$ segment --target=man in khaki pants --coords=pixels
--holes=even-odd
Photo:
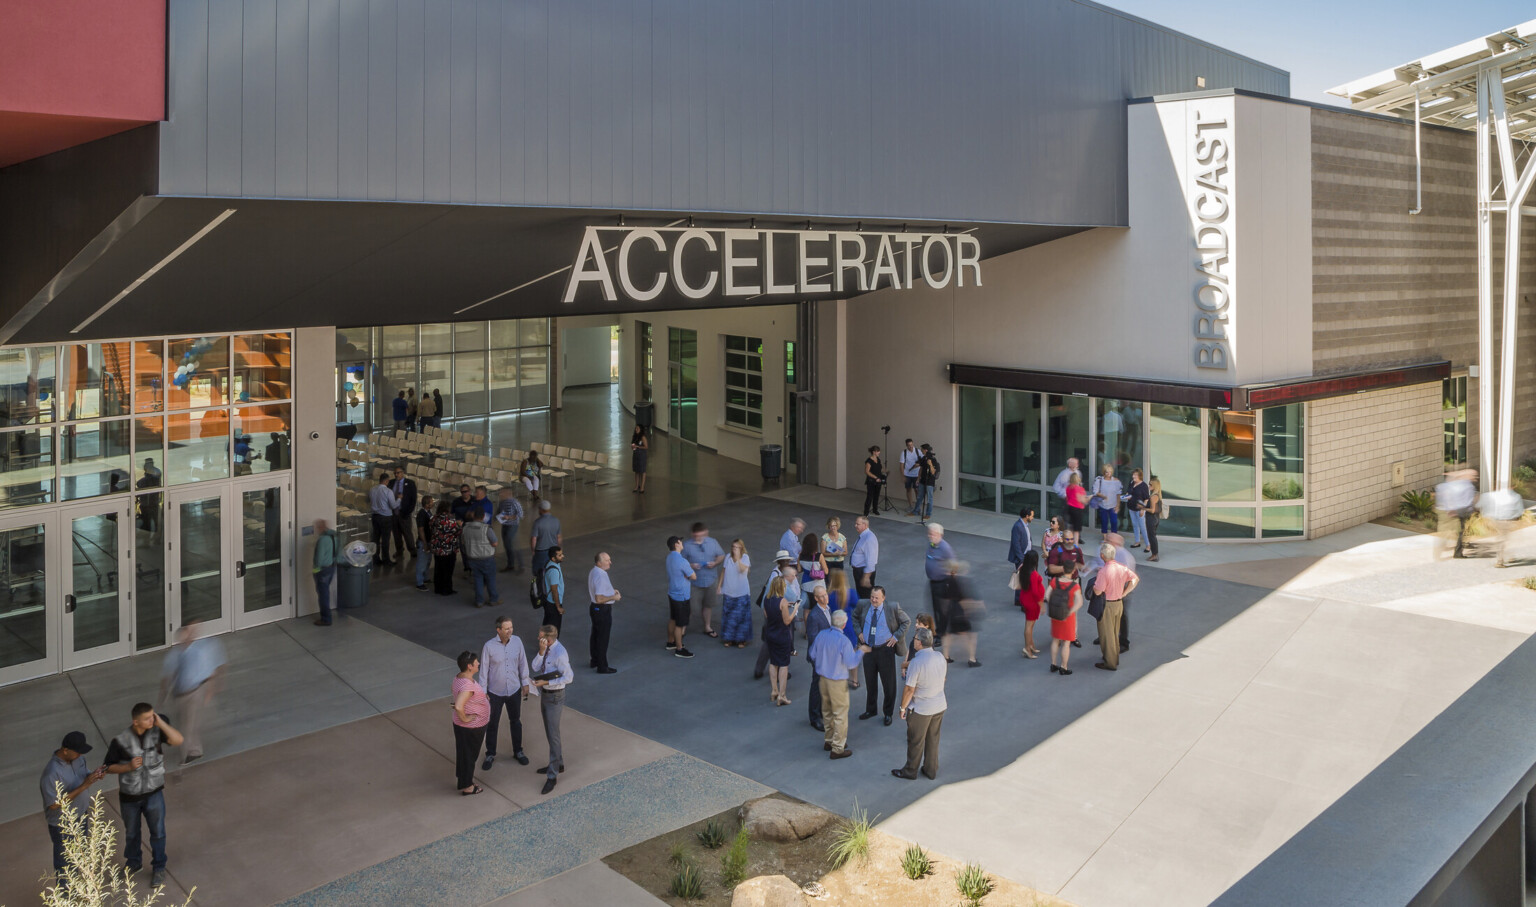
[[[824,750],[830,750],[832,760],[849,757],[853,752],[846,746],[849,712],[849,671],[858,667],[864,653],[871,651],[869,646],[854,647],[844,631],[847,621],[847,612],[839,610],[831,613],[831,626],[820,631],[812,642],[809,654],[819,681],[824,725]]]
[[[893,776],[914,781],[920,772],[931,780],[936,779],[938,768],[938,753],[942,723],[947,704],[944,692],[948,664],[943,655],[934,648],[933,631],[920,627],[914,634],[912,645],[914,653],[908,665],[900,715],[907,723],[907,758],[903,768],[890,770]]]
[[[1120,625],[1123,612],[1123,598],[1136,587],[1139,580],[1136,574],[1115,559],[1115,546],[1107,542],[1100,546],[1100,555],[1103,565],[1098,571],[1093,588],[1095,593],[1105,594],[1105,606],[1098,623],[1100,642],[1103,658],[1094,667],[1105,670],[1117,670],[1120,652]]]

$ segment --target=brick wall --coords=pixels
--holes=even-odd
[[[1422,490],[1435,484],[1442,475],[1441,384],[1433,383],[1317,401],[1308,404],[1306,474],[1309,537],[1316,538],[1396,512],[1400,495],[1407,490]],[[1404,484],[1392,485],[1392,465],[1400,460],[1404,465]]]

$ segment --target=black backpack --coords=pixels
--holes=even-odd
[[[1065,620],[1071,615],[1073,591],[1077,588],[1075,581],[1064,586],[1059,585],[1054,578],[1050,583],[1047,598],[1048,617],[1052,620],[1058,621]]]

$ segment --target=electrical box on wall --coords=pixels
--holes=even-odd
[[[1397,461],[1392,464],[1391,477],[1392,475],[1392,486],[1397,487],[1405,484],[1405,470],[1403,461]]]

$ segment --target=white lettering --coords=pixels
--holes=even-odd
[[[687,284],[683,263],[684,250],[689,243],[695,240],[701,241],[709,252],[713,253],[718,250],[715,241],[705,230],[690,228],[680,233],[673,250],[673,279],[683,297],[696,300],[706,298],[715,288],[719,275],[714,269],[709,270],[707,279],[701,287],[694,287]]]
[[[913,257],[913,247],[924,239],[922,234],[902,234],[897,240],[903,247],[903,269],[904,273],[903,288],[911,289],[913,285],[914,270]]]
[[[1229,325],[1234,301],[1230,223],[1232,211],[1230,192],[1225,180],[1229,172],[1230,136],[1226,119],[1202,120],[1200,111],[1195,110],[1193,139],[1190,147],[1192,182],[1189,204],[1197,225],[1193,237],[1197,278],[1193,291],[1193,300],[1197,310],[1193,318],[1194,363],[1199,369],[1229,370],[1231,357]]]
[[[774,241],[779,231],[764,231],[762,234],[764,295],[793,294],[797,287],[793,281],[786,284],[779,284],[775,283]]]
[[[823,243],[828,241],[830,235],[826,232],[804,231],[798,233],[799,274],[798,289],[800,293],[829,292],[832,286],[824,282],[813,282],[810,273],[811,269],[828,266],[829,260],[825,257],[810,257],[808,248],[811,242]]]
[[[961,288],[965,286],[965,268],[969,267],[972,271],[975,281],[975,286],[982,287],[981,270],[979,262],[980,256],[980,244],[978,239],[968,234],[961,234],[956,237],[956,268],[957,286]]]
[[[954,268],[954,258],[946,237],[939,235],[929,235],[922,246],[921,265],[922,277],[929,287],[939,289],[945,286],[950,282]],[[931,270],[931,251],[935,246],[943,252],[944,267],[941,279],[935,279]]]
[[[870,276],[870,287],[872,291],[878,288],[881,277],[885,276],[889,278],[891,288],[902,289],[902,278],[895,261],[894,252],[890,234],[880,234],[875,256],[874,264]]]
[[[856,233],[835,233],[834,238],[834,246],[836,262],[834,270],[834,286],[836,292],[844,292],[844,271],[848,268],[855,269],[858,290],[863,293],[869,289],[866,280],[866,274],[863,260],[866,248],[863,236]],[[856,256],[845,256],[845,249],[848,245],[857,249]]]
[[[723,252],[724,296],[748,296],[761,294],[763,288],[759,285],[738,285],[735,281],[735,272],[737,268],[757,266],[758,260],[754,257],[735,257],[734,252],[735,244],[739,242],[750,242],[759,240],[759,234],[755,231],[732,229],[723,230]]]
[[[595,280],[602,289],[604,301],[613,302],[617,299],[614,289],[613,282],[600,241],[597,229],[589,226],[585,229],[576,262],[572,269],[563,298],[564,303],[573,303],[578,286],[582,283]],[[593,265],[588,266],[589,259]]]

